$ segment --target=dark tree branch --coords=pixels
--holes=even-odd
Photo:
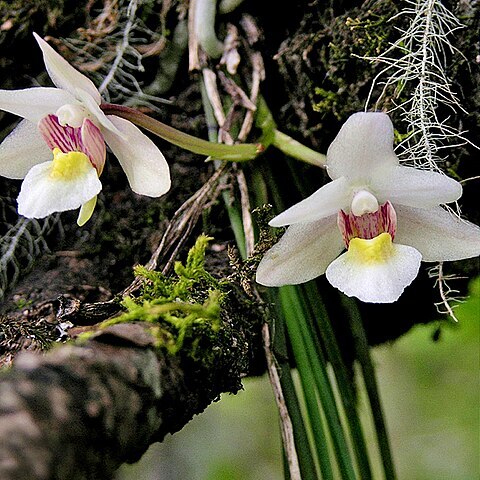
[[[223,392],[237,392],[241,387],[241,379],[253,368],[264,369],[263,361],[254,362],[254,351],[261,351],[261,326],[264,320],[258,308],[232,285],[221,305],[220,324],[213,328],[207,324],[193,325],[175,347],[175,355],[168,346],[173,334],[164,323],[121,323],[105,328],[97,324],[122,310],[119,300],[123,295],[137,291],[143,282],[137,278],[122,294],[107,302],[87,303],[66,295],[27,310],[0,318],[0,352],[6,364],[15,356],[14,367],[0,374],[0,479],[5,480],[21,479],[36,480],[107,480],[121,463],[137,461],[153,442],[162,440],[166,434],[178,431],[196,414],[202,411]],[[164,273],[181,244],[187,240],[203,209],[219,194],[218,180],[224,172],[223,168],[212,176],[175,214],[147,268],[155,269],[161,256]],[[60,340],[67,334],[71,337],[86,331],[93,332],[88,342],[59,346],[46,355],[31,352],[15,354],[23,349],[40,350]],[[165,252],[171,250],[175,252],[166,259]]]
[[[155,346],[157,339],[151,335],[147,323],[124,323],[100,331],[84,345],[69,345],[58,347],[46,356],[32,353],[22,353],[17,357],[14,367],[0,377],[0,479],[5,480],[23,479],[36,480],[58,479],[63,480],[108,479],[120,464],[138,460],[151,443],[162,440],[166,434],[178,431],[196,414],[202,411],[224,391],[237,392],[241,387],[240,378],[248,372],[253,340],[242,327],[224,324],[218,336],[199,337],[194,339],[205,346],[198,358],[191,354],[188,344],[174,356]]]

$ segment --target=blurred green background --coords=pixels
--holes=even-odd
[[[432,338],[438,325],[417,326],[393,344],[375,348],[372,353],[375,365],[399,480],[478,480],[480,474],[480,277],[471,283],[471,297],[456,308],[459,322],[456,326],[442,322],[440,338],[434,342]],[[283,479],[281,450],[277,414],[268,380],[264,377],[244,380],[244,391],[235,396],[227,395],[188,424],[182,431],[151,447],[138,464],[122,467],[115,480],[279,480]],[[359,400],[367,438],[371,440],[372,459],[374,463],[375,478],[381,479],[379,459],[376,453],[374,431],[369,418],[365,394],[361,392]]]

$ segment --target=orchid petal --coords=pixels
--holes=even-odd
[[[76,101],[72,95],[66,91],[51,87],[34,87],[20,90],[0,90],[0,109],[19,116],[36,123],[42,118],[49,114],[55,113],[58,108],[67,103],[75,103]]]
[[[393,124],[386,114],[379,112],[359,112],[350,116],[342,127],[327,151],[327,171],[332,180],[343,176],[352,181],[368,182],[373,172],[377,172],[381,169],[388,169],[398,164],[398,159],[393,150]]]
[[[102,172],[105,163],[106,155],[106,148],[105,141],[100,129],[90,120],[86,117],[83,121],[81,127],[77,128],[66,125],[60,125],[57,115],[48,115],[41,120],[38,124],[38,128],[45,142],[52,151],[57,148],[64,153],[72,152],[76,151],[85,153],[97,170],[99,177]]]
[[[80,227],[86,224],[93,214],[97,201],[97,195],[96,195],[91,199],[85,203],[81,206],[77,220],[77,223]]]
[[[421,254],[414,248],[408,246],[391,243],[391,238],[387,233],[388,237],[388,255],[381,255],[376,258],[361,258],[351,245],[354,240],[369,242],[376,241],[380,236],[376,239],[368,240],[353,239],[349,247],[349,250],[331,263],[326,271],[327,280],[335,287],[348,296],[357,298],[364,302],[373,303],[389,303],[394,302],[400,297],[404,290],[417,276],[422,258]]]
[[[342,238],[337,227],[337,215],[333,215],[315,222],[295,224],[289,227],[278,243],[268,250],[258,266],[256,277],[257,282],[266,286],[277,286],[297,284],[306,282],[323,274],[330,262],[340,254],[344,247]]]
[[[0,175],[8,178],[17,179],[21,179],[25,177],[30,169],[36,164],[44,162],[51,157],[51,153],[44,141],[35,124],[27,120],[22,120],[17,126],[4,140],[0,145]]]
[[[106,149],[105,140],[99,128],[92,122],[88,119],[84,119],[81,129],[81,135],[82,149],[87,155],[94,166],[97,170],[99,177],[103,170],[106,158]]]
[[[452,261],[475,257],[480,255],[480,227],[462,219],[441,207],[425,209],[400,206],[395,206],[398,220],[398,227],[395,241],[414,247],[422,253],[423,261],[429,262]]]
[[[81,132],[79,128],[75,128],[68,125],[60,125],[57,115],[50,114],[43,118],[38,123],[38,129],[49,149],[53,151],[56,148],[60,149],[64,154],[72,151],[81,151]]]
[[[77,97],[81,100],[82,104],[88,109],[91,114],[98,122],[101,125],[106,129],[117,135],[124,136],[119,130],[112,122],[104,113],[100,108],[92,97],[86,92],[80,89],[77,89],[76,92]]]
[[[462,193],[462,187],[460,183],[453,179],[443,174],[435,172],[417,169],[411,167],[397,166],[385,172],[382,176],[377,175],[372,180],[370,184],[372,191],[377,197],[381,204],[388,200],[395,204],[400,204],[414,207],[429,208],[444,203],[449,203],[458,200]]]
[[[76,97],[76,90],[80,89],[88,93],[94,100],[97,104],[101,104],[101,96],[98,90],[92,81],[73,67],[45,41],[37,34],[34,33],[33,34],[42,51],[46,68],[53,83],[60,89],[67,91]]]
[[[51,176],[53,161],[42,163],[31,168],[22,184],[21,190],[18,199],[18,213],[29,218],[43,218],[55,212],[60,212],[75,209],[80,207],[91,199],[101,191],[102,186],[97,174],[96,170],[93,166],[85,173],[73,179],[69,180],[53,179]]]
[[[341,209],[345,209],[350,203],[352,194],[350,185],[345,178],[341,177],[325,185],[305,199],[294,205],[271,220],[269,224],[275,227],[299,223],[306,223],[316,221],[334,214],[338,213]]]
[[[128,178],[131,187],[133,191],[139,194],[154,197],[158,197],[164,194],[169,190],[171,185],[169,167],[163,155],[155,144],[134,125],[130,121],[113,116],[108,117],[122,133],[122,138],[109,131],[104,131],[105,140],[119,161]]]

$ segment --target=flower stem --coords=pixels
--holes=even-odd
[[[262,130],[262,136],[261,140],[263,145],[268,146],[273,145],[287,155],[301,161],[318,167],[325,168],[326,156],[304,145],[282,132],[278,130],[272,115],[263,97],[260,97],[257,103],[256,126]]]
[[[153,133],[163,139],[173,144],[197,154],[206,155],[219,160],[240,162],[245,161],[252,160],[258,156],[265,148],[260,144],[247,144],[229,145],[213,143],[182,132],[142,113],[135,109],[129,107],[113,104],[106,103],[101,105],[101,108],[105,114],[120,117],[130,121],[136,125],[145,129]]]
[[[325,168],[326,159],[325,155],[315,151],[295,140],[289,136],[275,129],[272,145],[280,150],[287,155],[293,158],[318,167]]]

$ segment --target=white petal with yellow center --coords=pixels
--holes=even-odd
[[[362,301],[372,303],[388,303],[395,302],[400,296],[404,290],[417,276],[422,258],[421,254],[414,248],[408,246],[392,243],[391,236],[387,233],[383,233],[378,236],[369,240],[354,238],[350,242],[348,251],[332,262],[326,270],[326,277],[330,283],[348,296],[358,298]]]
[[[59,149],[54,149],[54,160],[36,165],[29,171],[23,182],[18,199],[18,210],[21,215],[30,218],[42,218],[54,213],[78,208],[90,200],[100,192],[102,187],[96,170],[91,164],[87,156],[80,152],[62,153]]]

